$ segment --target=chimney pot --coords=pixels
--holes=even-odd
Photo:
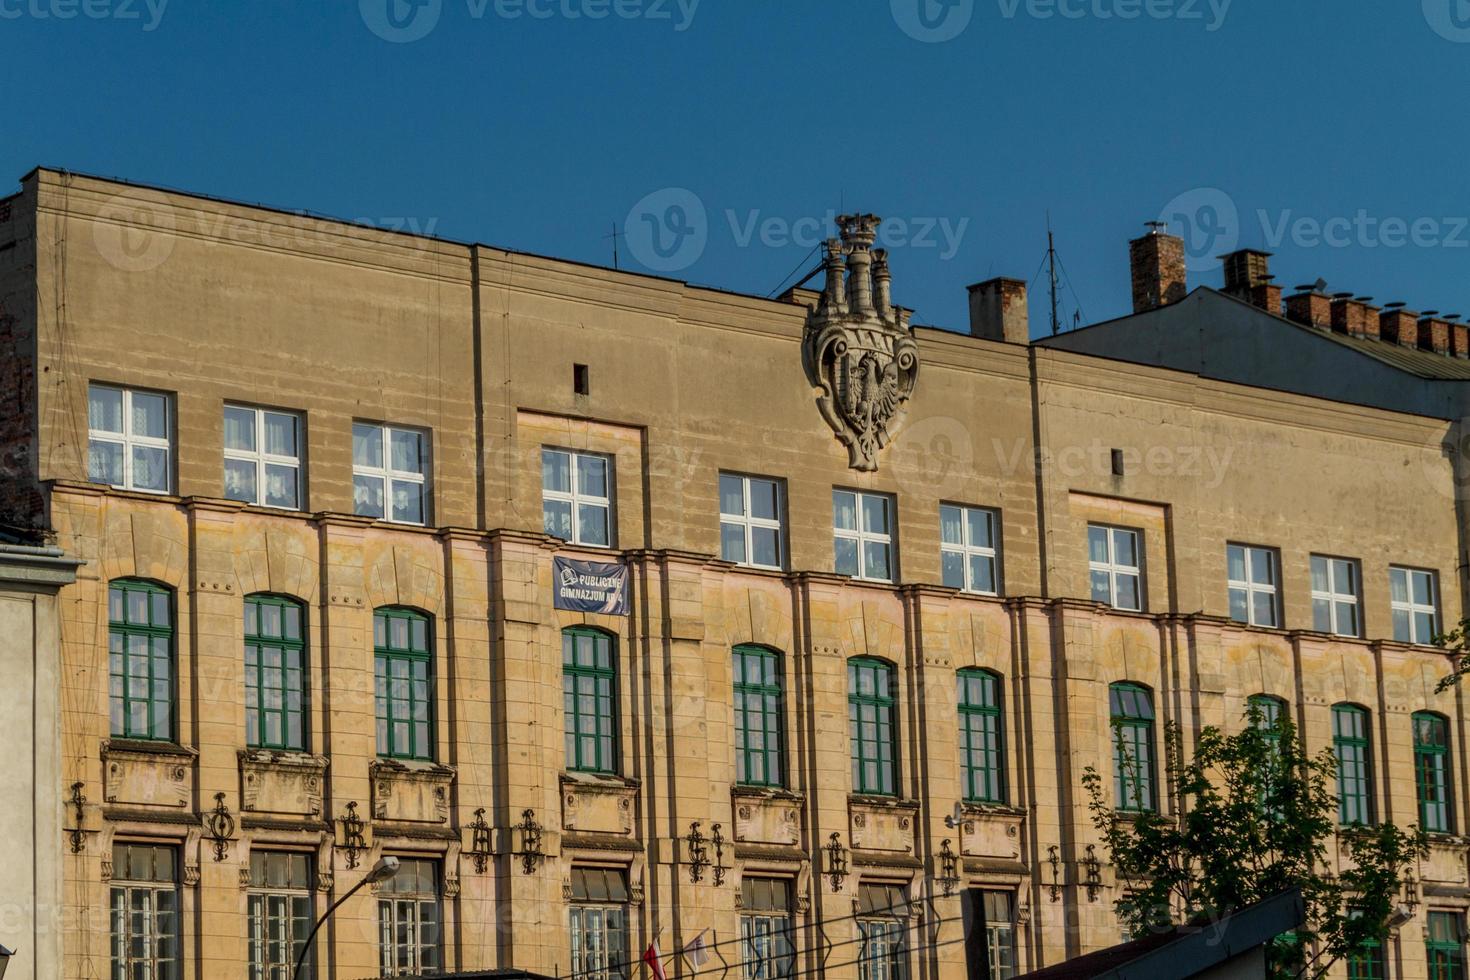
[[[1135,313],[1146,312],[1183,299],[1187,292],[1185,251],[1183,239],[1163,231],[1164,225],[1160,222],[1149,222],[1150,233],[1131,241],[1129,250],[1133,307]]]
[[[1026,281],[1005,277],[997,277],[969,286],[970,330],[972,336],[990,340],[1026,344],[1030,342],[1027,285]]]
[[[1281,287],[1273,284],[1274,276],[1269,273],[1269,259],[1272,253],[1251,249],[1242,249],[1220,256],[1224,270],[1224,292],[1278,315],[1281,310]]]

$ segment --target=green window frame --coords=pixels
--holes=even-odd
[[[1114,752],[1115,796],[1117,809],[1130,812],[1154,812],[1157,808],[1155,789],[1154,739],[1155,717],[1151,691],[1146,686],[1131,682],[1117,682],[1109,686],[1110,723],[1114,736]]]
[[[571,627],[562,631],[565,759],[566,768],[575,771],[607,774],[616,773],[618,749],[616,655],[614,637],[604,631],[587,628]]]
[[[1464,980],[1465,974],[1463,943],[1459,913],[1447,911],[1429,911],[1427,918],[1425,937],[1429,980]]]
[[[1444,716],[1431,712],[1415,712],[1412,717],[1416,788],[1421,826],[1424,831],[1448,833],[1452,831],[1450,748],[1448,721]]]
[[[895,674],[892,664],[874,658],[859,657],[848,660],[849,713],[853,792],[889,796],[897,795],[895,698],[894,693]]]
[[[741,785],[779,787],[784,786],[783,729],[783,675],[780,655],[771,649],[754,645],[738,645],[733,648],[732,659],[736,753],[736,782]]]
[[[252,748],[305,751],[307,735],[307,702],[305,628],[305,610],[303,604],[287,597],[262,593],[247,596],[244,601],[244,631],[245,653],[247,745]]]
[[[968,667],[957,672],[957,691],[960,751],[964,799],[971,802],[1005,803],[1005,796],[1001,677],[992,671]]]
[[[434,752],[433,721],[433,665],[430,620],[425,614],[403,607],[378,607],[373,613],[375,702],[378,756],[385,758],[430,761]]]
[[[1387,974],[1383,946],[1378,939],[1370,938],[1363,941],[1346,956],[1348,980],[1385,980]],[[1349,912],[1349,917],[1355,919],[1361,917],[1362,909],[1352,908]]]
[[[1332,707],[1333,729],[1333,751],[1338,765],[1337,784],[1339,803],[1339,822],[1343,825],[1365,825],[1373,822],[1372,796],[1372,759],[1369,714],[1365,708],[1349,704],[1337,704]]]
[[[108,584],[109,670],[109,708],[110,734],[114,737],[157,741],[173,741],[175,713],[174,615],[172,590],[151,582],[137,579],[115,579]]]

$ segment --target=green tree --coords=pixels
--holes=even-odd
[[[1116,904],[1120,916],[1136,935],[1182,923],[1211,921],[1291,887],[1300,888],[1307,911],[1304,925],[1269,949],[1270,977],[1316,978],[1367,942],[1386,939],[1410,863],[1427,853],[1427,839],[1416,826],[1404,831],[1389,823],[1339,828],[1334,793],[1336,761],[1331,749],[1310,756],[1292,723],[1284,718],[1268,727],[1257,708],[1251,707],[1244,730],[1230,735],[1210,726],[1201,731],[1193,756],[1186,758],[1179,729],[1171,724],[1165,731],[1165,773],[1169,812],[1119,812],[1107,796],[1108,783],[1090,766],[1083,775],[1092,819],[1109,853],[1124,895]],[[1335,837],[1345,842],[1348,860],[1335,876],[1329,858]]]
[[[1470,671],[1470,643],[1466,643],[1470,635],[1470,617],[1461,620],[1455,628],[1447,633],[1433,637],[1433,642],[1455,656],[1455,662],[1451,673],[1438,682],[1436,693],[1440,693],[1460,683],[1461,679]]]

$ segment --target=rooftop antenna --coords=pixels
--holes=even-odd
[[[1048,209],[1046,216],[1048,246],[1047,257],[1049,273],[1050,315],[1051,332],[1053,336],[1058,335],[1060,330],[1058,311],[1058,298],[1057,294],[1058,282],[1056,267],[1056,255],[1052,230],[1051,231]]]
[[[619,258],[618,241],[621,236],[616,221],[612,225],[612,233],[607,236],[603,236],[604,239],[611,238],[613,250],[613,269],[619,270]]]

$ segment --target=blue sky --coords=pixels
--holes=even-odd
[[[0,0],[0,80],[8,97],[0,169],[13,182],[38,163],[610,265],[616,222],[622,266],[761,295],[808,266],[829,211],[861,209],[889,217],[895,301],[917,308],[915,321],[964,328],[965,285],[997,274],[1032,279],[1044,254],[1048,210],[1068,277],[1063,316],[1080,306],[1086,323],[1128,311],[1127,240],[1160,214],[1191,235],[1191,284],[1218,284],[1217,254],[1234,245],[1267,248],[1284,286],[1325,278],[1330,288],[1470,315],[1470,138],[1462,104],[1470,79],[1470,0],[1346,4],[1326,0],[449,0]],[[1032,332],[1044,326],[1043,280],[1033,282]]]

